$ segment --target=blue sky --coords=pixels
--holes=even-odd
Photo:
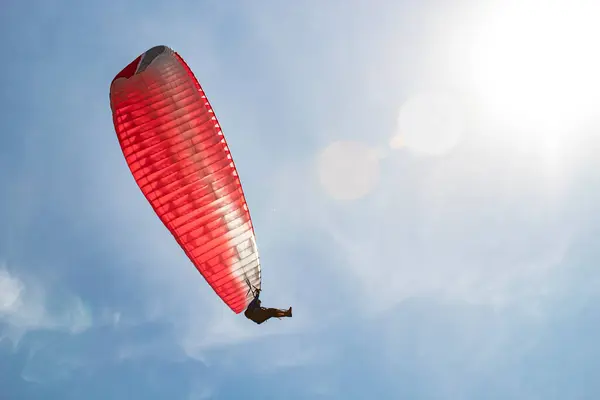
[[[596,4],[586,3],[575,9],[567,2],[519,1],[323,1],[283,2],[156,1],[88,2],[5,0],[0,6],[0,33],[3,39],[0,102],[0,398],[9,400],[50,399],[515,399],[597,399],[600,349],[597,345],[599,310],[600,165],[597,159],[600,81],[596,75],[600,62],[594,50]],[[263,302],[276,307],[294,306],[294,318],[255,325],[227,309],[190,264],[146,202],[126,168],[112,124],[107,90],[114,75],[141,52],[157,44],[169,45],[183,55],[203,85],[220,120],[240,174],[254,222],[263,269]]]

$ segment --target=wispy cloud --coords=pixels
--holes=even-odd
[[[52,298],[48,291],[52,289],[32,276],[20,277],[10,272],[5,265],[0,268],[0,319],[1,327],[0,332],[17,344],[22,336],[28,332],[39,330],[54,330],[67,332],[73,334],[79,334],[91,327],[93,322],[90,312],[80,297],[65,293],[55,294],[56,297]],[[58,304],[51,304],[58,299]]]

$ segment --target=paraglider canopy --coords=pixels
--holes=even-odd
[[[253,298],[253,289],[261,288],[261,269],[252,222],[238,174],[224,136],[213,110],[202,88],[187,64],[175,51],[165,46],[156,46],[143,53],[119,72],[110,84],[110,101],[115,129],[124,157],[137,184],[156,213],[194,265],[221,299],[236,313],[242,312]]]

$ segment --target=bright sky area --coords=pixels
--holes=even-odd
[[[600,111],[599,2],[531,0],[261,1],[5,1],[0,2],[0,35],[3,39],[0,102],[0,396],[5,400],[205,399],[377,399],[596,400],[599,387],[600,221]],[[164,43],[186,58],[211,100],[236,162],[252,215],[263,268],[263,302],[270,307],[294,307],[294,317],[258,326],[229,310],[196,271],[148,205],[129,172],[116,139],[108,99],[109,84],[116,73],[147,48]]]

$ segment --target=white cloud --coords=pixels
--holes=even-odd
[[[60,297],[61,300],[56,310],[50,310],[47,304],[50,298],[47,288],[40,282],[33,277],[28,276],[24,278],[12,272],[5,266],[0,266],[0,321],[6,325],[2,335],[12,340],[14,345],[17,345],[22,335],[28,332],[38,330],[56,330],[76,334],[83,332],[92,326],[92,317],[88,309],[78,296],[62,293]]]
[[[21,296],[23,289],[23,285],[20,280],[13,277],[5,270],[0,270],[0,314],[13,314],[22,305],[21,300]]]

